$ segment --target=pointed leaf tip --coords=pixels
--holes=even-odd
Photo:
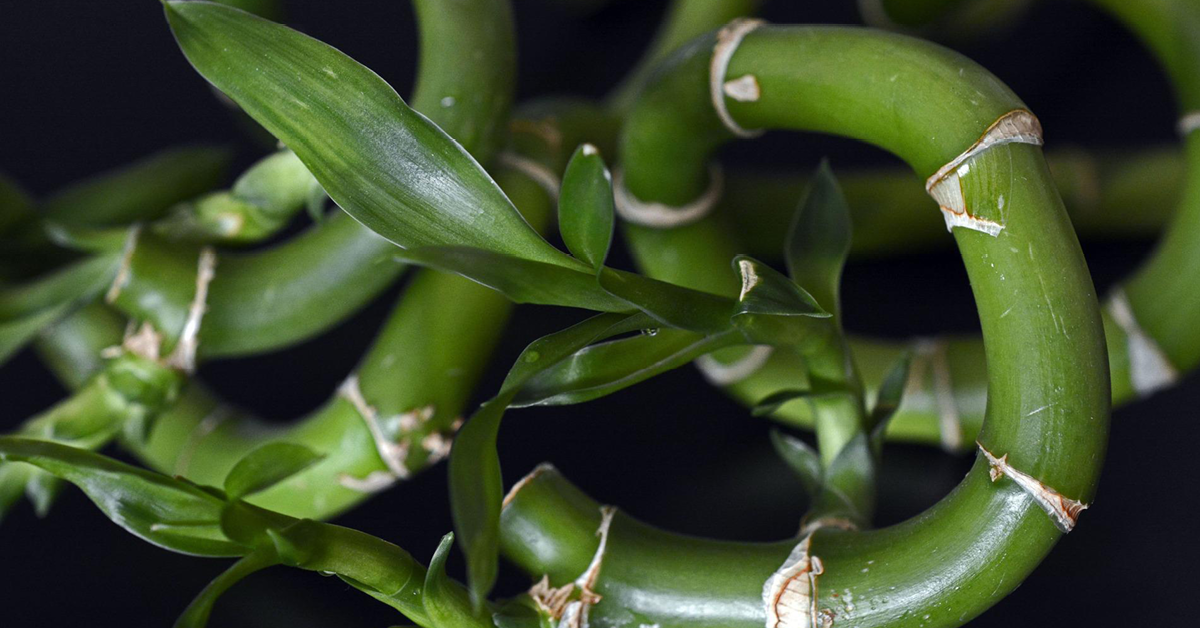
[[[453,545],[455,534],[451,532],[443,536],[429,564],[422,593],[422,603],[434,626],[451,626],[465,628],[494,628],[487,608],[482,599],[473,604],[469,603],[466,595],[461,586],[448,577],[445,571],[445,564]],[[471,602],[476,602],[473,595]]]
[[[842,271],[850,249],[852,230],[848,205],[827,160],[822,160],[790,225],[784,253],[789,274],[796,283],[805,286],[825,310],[836,314],[839,310],[839,290]]]
[[[563,240],[572,254],[598,271],[603,265],[610,247],[614,228],[614,207],[611,175],[597,149],[592,144],[583,144],[575,151],[568,164],[563,178],[559,200],[559,227]]]
[[[381,77],[331,46],[289,28],[227,6],[205,2],[175,2],[168,5],[167,18],[179,46],[196,70],[277,138],[292,149],[333,200],[347,213],[400,247],[465,246],[577,270],[580,264],[545,241],[524,219],[479,163],[459,144],[426,117],[411,109]]]
[[[742,285],[739,297],[738,314],[755,314],[775,316],[801,316],[827,319],[830,315],[807,290],[766,264],[747,255],[737,255],[733,261],[733,266],[740,276]]]

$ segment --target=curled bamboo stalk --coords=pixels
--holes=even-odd
[[[1090,501],[1104,447],[1110,393],[1105,375],[1084,372],[1107,365],[1099,309],[1076,241],[1038,147],[1007,139],[1026,137],[1002,124],[1025,106],[989,74],[962,57],[921,41],[851,29],[760,26],[743,36],[721,79],[754,78],[760,98],[723,100],[729,114],[742,129],[783,128],[829,132],[864,140],[896,153],[923,176],[958,158],[959,210],[1002,227],[987,233],[962,227],[952,230],[971,279],[983,326],[992,395],[981,439],[990,451],[1061,494]],[[982,455],[958,489],[928,512],[898,526],[872,532],[816,531],[810,540],[823,565],[820,586],[811,592],[816,615],[796,614],[797,625],[834,615],[855,625],[956,625],[991,605],[983,590],[1007,590],[1034,568],[1058,537],[1054,523],[1036,502],[1012,484],[991,485]],[[709,98],[710,54],[720,35],[675,56],[631,113],[622,136],[622,163],[628,192],[643,201],[683,206],[708,186],[708,155],[734,134],[718,117]],[[654,572],[654,582],[623,583],[613,565],[619,544],[614,538],[598,590],[607,600],[592,609],[593,616],[633,611],[666,625],[760,625],[772,607],[762,603],[762,586],[792,544],[763,547],[761,561],[740,560],[743,568],[720,583],[705,583],[705,605],[667,603],[700,592],[696,581]],[[673,231],[633,226],[627,234],[642,266],[653,276],[725,293],[736,290],[714,264],[729,247],[713,217]],[[513,544],[552,539],[564,529],[539,522],[515,534]],[[855,599],[873,602],[850,615],[822,591],[849,590]],[[532,574],[568,569],[563,562],[524,560],[519,550],[509,549]],[[646,531],[636,546],[664,548],[661,537]],[[938,536],[949,528],[957,531],[952,547]],[[869,559],[877,565],[868,579],[860,571]],[[936,561],[929,561],[930,543],[940,546]],[[684,260],[664,267],[655,263],[658,258]],[[518,507],[529,483],[508,506]],[[675,573],[696,572],[699,562]],[[703,617],[684,608],[707,608]],[[1007,555],[1002,565],[988,557]]]
[[[1139,167],[1127,171],[1140,183],[1128,189],[1122,177],[1103,176],[1102,181],[1114,191],[1098,195],[1121,198],[1125,189],[1139,190],[1136,197],[1123,200],[1124,206],[1109,206],[1109,219],[1122,223],[1134,205],[1154,208],[1150,213],[1171,212],[1160,241],[1152,256],[1107,295],[1103,312],[1112,378],[1113,404],[1120,405],[1140,399],[1173,384],[1200,361],[1200,345],[1189,332],[1200,319],[1200,306],[1194,284],[1200,257],[1200,189],[1196,186],[1200,178],[1200,140],[1193,131],[1183,133],[1183,159],[1180,192],[1165,198],[1155,198],[1153,179],[1165,171],[1160,165],[1147,174]],[[932,355],[945,355],[953,366],[942,380],[915,374],[910,394],[888,430],[897,439],[942,445],[953,450],[968,451],[982,426],[988,388],[982,347],[977,339],[954,338],[936,342],[947,349]],[[1200,12],[1194,3],[1165,0],[1109,2],[1096,2],[1136,33],[1165,67],[1178,95],[1181,121],[1200,106]],[[856,341],[856,351],[869,388],[876,387],[885,368],[902,352],[929,345],[925,338],[910,343]],[[729,387],[731,394],[753,404],[797,368],[784,356],[777,356],[753,377]],[[798,425],[812,425],[811,412],[800,403],[781,408],[777,418]],[[1078,212],[1073,221],[1082,234],[1092,223],[1088,213]],[[956,431],[961,437],[946,437]],[[958,430],[947,427],[957,422]]]

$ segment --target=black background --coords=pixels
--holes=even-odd
[[[236,172],[262,154],[179,54],[154,0],[0,0],[0,166],[40,196],[74,180],[171,145],[202,140],[237,147]],[[684,368],[611,397],[576,407],[513,412],[501,436],[501,453],[509,483],[545,459],[598,499],[668,529],[723,538],[766,540],[790,536],[804,507],[798,484],[769,450],[766,424],[708,387],[692,368]],[[1023,586],[971,625],[1190,625],[1198,558],[1191,510],[1200,382],[1191,376],[1173,390],[1115,412],[1109,456],[1095,505]],[[40,521],[23,505],[0,526],[0,626],[48,626],[100,622],[136,626],[167,626],[226,561],[179,556],[151,547],[109,523],[79,492],[71,491]],[[1149,55],[1118,25],[1081,2],[1041,1],[1018,27],[990,41],[953,44],[1006,81],[1042,118],[1049,146],[1124,147],[1174,142],[1175,109],[1169,85]],[[666,2],[623,0],[591,16],[573,13],[548,0],[515,0],[520,40],[519,99],[566,93],[598,97],[617,82],[649,41]],[[894,337],[977,328],[969,287],[953,251],[855,262],[846,270],[846,323],[856,331]],[[280,422],[305,413],[325,399],[353,366],[395,297],[395,289],[362,314],[323,337],[278,354],[206,365],[200,374],[232,400]],[[382,626],[406,622],[392,611],[335,580],[280,568],[252,577],[222,599],[212,626]],[[289,23],[345,51],[406,93],[415,67],[415,34],[411,10],[404,0],[292,0]],[[442,465],[352,511],[338,522],[390,539],[425,561],[450,525]],[[897,522],[934,503],[959,480],[970,462],[928,448],[891,445],[885,453],[879,523]],[[836,169],[893,161],[870,147],[824,137],[774,134],[724,151],[726,162],[807,170],[826,154]],[[7,429],[65,394],[28,351],[0,370],[0,428]],[[479,394],[495,389],[507,365],[528,341],[577,319],[578,313],[522,307]],[[1152,243],[1084,243],[1100,293],[1136,265]],[[853,2],[775,2],[768,3],[765,16],[776,22],[857,23]],[[514,593],[529,581],[505,567],[500,593]]]

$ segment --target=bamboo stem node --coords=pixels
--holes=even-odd
[[[960,179],[968,174],[973,160],[986,151],[996,146],[1013,143],[1040,145],[1044,144],[1041,124],[1031,112],[1021,109],[1008,112],[993,122],[978,140],[962,153],[943,166],[927,179],[926,192],[938,203],[949,232],[955,227],[963,227],[996,237],[1004,228],[1004,224],[977,216],[967,207]]]
[[[189,308],[183,329],[172,353],[166,360],[167,365],[189,374],[195,371],[196,364],[196,354],[198,349],[200,325],[207,307],[208,287],[215,276],[216,254],[212,247],[205,246],[201,251],[198,259],[195,294]]]
[[[709,214],[719,199],[723,190],[723,173],[718,165],[714,164],[709,168],[710,180],[709,187],[696,199],[684,205],[674,206],[663,203],[642,201],[625,187],[622,169],[617,169],[614,174],[614,204],[616,212],[623,220],[641,226],[663,229],[681,227],[697,222]]]
[[[992,482],[996,482],[1003,476],[1007,476],[1032,497],[1037,504],[1048,514],[1058,529],[1064,533],[1069,533],[1075,526],[1080,513],[1090,507],[1089,505],[1065,496],[1029,475],[1014,468],[1007,461],[1007,453],[998,458],[977,441],[977,445],[989,463],[989,474]]]
[[[545,166],[533,160],[513,152],[505,152],[499,154],[497,158],[498,164],[525,175],[545,190],[552,199],[557,199],[559,195],[561,184],[560,178],[551,170]]]
[[[832,625],[832,617],[818,612],[817,579],[825,570],[820,558],[810,553],[812,534],[808,533],[798,542],[782,565],[765,581],[763,588],[763,599],[767,614],[766,628],[824,628]]]
[[[376,471],[361,479],[357,479],[345,474],[339,477],[339,482],[348,488],[370,492],[375,492],[390,486],[395,480],[409,478],[410,472],[406,465],[406,461],[409,451],[409,442],[405,440],[394,442],[386,437],[380,424],[377,410],[366,402],[360,387],[357,375],[350,375],[338,389],[339,396],[351,403],[368,428],[380,458],[387,467],[386,471]]]
[[[599,544],[588,567],[576,580],[561,587],[552,587],[547,574],[529,590],[529,594],[538,606],[539,610],[557,622],[556,628],[588,628],[588,612],[591,606],[601,601],[602,597],[594,591],[602,565],[606,549],[609,530],[617,508],[610,506],[601,506],[601,521],[596,532],[600,539]],[[579,592],[579,599],[570,599],[577,588]]]
[[[707,381],[717,386],[728,386],[743,380],[750,376],[764,366],[769,359],[773,351],[773,347],[765,345],[759,345],[753,347],[747,355],[730,364],[724,364],[710,355],[702,355],[693,362]]]
[[[732,82],[734,91],[728,95],[740,101],[756,100],[760,94],[757,81],[752,75],[746,75],[727,84],[725,78],[729,63],[744,37],[767,22],[759,19],[737,18],[719,30],[709,66],[709,83],[711,100],[715,111],[722,124],[734,135],[741,138],[750,138],[760,136],[764,131],[746,129],[737,123],[727,110],[724,100]],[[748,77],[753,85],[753,90],[744,89],[748,86],[743,81]]]

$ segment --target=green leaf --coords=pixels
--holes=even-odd
[[[444,247],[423,247],[397,251],[396,260],[458,274],[495,290],[517,303],[575,307],[603,312],[629,311],[634,309],[630,304],[607,293],[598,285],[594,276],[588,273],[475,248],[442,246]]]
[[[174,205],[220,185],[231,155],[228,150],[209,146],[199,146],[166,150],[134,163],[75,184],[52,196],[43,206],[43,216],[50,220],[100,226],[113,226],[157,218]]]
[[[467,573],[473,606],[479,607],[494,584],[498,571],[499,521],[503,491],[503,484],[496,444],[500,422],[510,397],[511,392],[485,403],[472,415],[456,437],[448,465],[451,509],[455,528],[467,559]]]
[[[888,423],[895,414],[901,403],[908,382],[912,356],[911,352],[905,352],[893,364],[889,369],[881,382],[874,405],[868,417],[868,423],[866,427],[877,455]]]
[[[791,345],[803,352],[825,343],[835,328],[829,313],[823,310],[805,290],[769,266],[747,256],[741,255],[734,258],[733,265],[741,277],[742,287],[732,318],[733,325],[741,331],[750,344]]]
[[[870,448],[868,437],[865,433],[859,433],[840,450],[823,474],[823,489],[815,501],[812,510],[821,516],[840,517],[848,519],[862,528],[869,523],[874,509],[875,492],[875,459]]]
[[[756,402],[751,411],[752,415],[758,417],[769,415],[777,411],[784,405],[792,401],[799,399],[808,399],[813,393],[808,390],[798,390],[786,389],[774,392]]]
[[[770,435],[771,443],[778,454],[798,476],[807,495],[814,497],[819,494],[822,485],[823,475],[819,454],[802,440],[785,434],[777,430],[771,430]]]
[[[268,567],[279,564],[279,560],[272,551],[256,550],[234,563],[230,568],[220,574],[201,591],[174,624],[175,628],[203,628],[207,623],[217,599],[235,584],[253,573]]]
[[[533,377],[593,342],[638,329],[650,321],[644,314],[600,314],[561,331],[534,341],[518,357],[502,385],[500,394],[482,405],[466,423],[456,438],[448,464],[451,510],[459,542],[466,554],[468,578],[473,605],[478,608],[494,583],[498,566],[499,524],[503,487],[500,465],[496,444],[500,423],[506,408],[523,385]]]
[[[749,314],[770,316],[826,318],[831,317],[806,290],[768,265],[746,255],[737,255],[733,261],[733,268],[741,275],[742,287],[735,315]]]
[[[114,522],[131,533],[155,545],[180,553],[205,556],[237,556],[245,553],[245,548],[228,540],[220,531],[219,523],[224,501],[210,492],[187,483],[110,459],[95,453],[49,442],[10,437],[0,437],[0,460],[29,463],[77,486]]]
[[[454,533],[450,532],[443,537],[429,564],[422,594],[422,603],[429,618],[435,628],[495,628],[485,608],[475,612],[461,588],[448,577],[445,571],[445,562],[453,545]]]
[[[299,473],[321,460],[324,456],[303,445],[285,442],[276,442],[260,446],[239,460],[225,477],[224,488],[230,499],[238,499],[263,491],[288,478]]]
[[[579,263],[547,243],[529,226],[483,168],[466,151],[438,127],[410,108],[382,78],[332,47],[293,30],[228,7],[200,2],[166,1],[165,13],[181,49],[199,72],[296,153],[336,203],[362,223],[402,247],[451,245],[467,246],[568,268],[581,268]]]
[[[702,333],[719,333],[729,329],[730,316],[733,311],[733,302],[726,298],[616,269],[604,268],[598,274],[599,284],[608,292],[642,311],[667,326]]]
[[[577,149],[568,164],[563,176],[559,201],[559,228],[564,242],[571,253],[598,271],[603,267],[612,239],[614,227],[614,206],[611,176],[596,148],[590,144],[584,144]]]
[[[752,410],[752,416],[764,416],[774,413],[787,403],[795,400],[802,399],[811,403],[836,396],[843,396],[850,397],[853,393],[845,384],[831,381],[822,378],[809,376],[809,389],[795,389],[779,390],[768,395],[755,404]]]
[[[675,329],[662,329],[650,333],[644,332],[638,336],[605,342],[584,347],[552,367],[536,375],[524,384],[510,405],[516,407],[539,405],[565,405],[585,402],[608,395],[680,366],[735,340],[730,334],[707,336]]]
[[[590,344],[628,332],[644,330],[653,323],[652,319],[641,313],[624,314],[618,313],[609,313],[594,316],[565,329],[535,340],[524,349],[508,373],[501,388],[501,395],[519,393],[521,388],[535,376],[553,367]]]
[[[790,226],[784,253],[789,273],[795,283],[804,286],[824,309],[836,315],[839,311],[839,289],[842,271],[850,249],[852,232],[848,204],[827,162],[823,160],[810,184],[806,197],[799,206]]]

